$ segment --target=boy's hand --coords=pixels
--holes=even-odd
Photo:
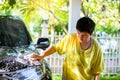
[[[41,61],[42,59],[43,58],[39,55],[34,53],[32,53],[28,55],[29,59],[33,61],[37,61],[35,60]]]
[[[34,53],[30,53],[32,54],[27,55],[31,65],[33,64],[38,65],[42,62],[42,57],[39,55]]]

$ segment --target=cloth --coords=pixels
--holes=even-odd
[[[90,48],[84,51],[84,55],[82,52],[83,52],[79,42],[76,34],[71,34],[67,35],[61,40],[57,43],[53,45],[56,50],[60,55],[64,54],[66,55],[63,65],[63,73],[65,80],[91,80],[93,75],[100,73],[104,70],[104,63],[102,51],[98,43],[93,39],[93,41]]]

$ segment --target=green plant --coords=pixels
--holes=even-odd
[[[52,78],[52,80],[62,80],[62,75],[53,75]]]
[[[104,75],[100,77],[100,80],[120,80],[120,73],[119,73],[115,75]],[[62,80],[62,75],[54,75],[52,76],[53,80]],[[92,80],[94,80],[93,78]]]

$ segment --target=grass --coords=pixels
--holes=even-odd
[[[100,77],[100,80],[120,80],[120,74],[116,74],[118,75],[105,75]],[[62,80],[62,75],[54,75],[52,76],[53,80]]]
[[[120,80],[120,74],[115,74],[117,75],[108,75],[102,76],[101,75],[100,80]]]
[[[53,75],[52,78],[52,80],[62,80],[62,75]]]

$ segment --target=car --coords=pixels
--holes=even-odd
[[[44,58],[41,62],[37,61],[36,61],[32,63],[31,63],[28,57],[29,54],[33,53],[40,54],[40,51],[39,53],[38,49],[43,51],[48,47],[50,43],[48,38],[39,38],[37,42],[38,43],[35,43],[33,42],[28,30],[27,29],[25,24],[21,18],[20,17],[12,16],[0,16],[0,80],[52,80],[52,73],[49,65],[45,59]]]

